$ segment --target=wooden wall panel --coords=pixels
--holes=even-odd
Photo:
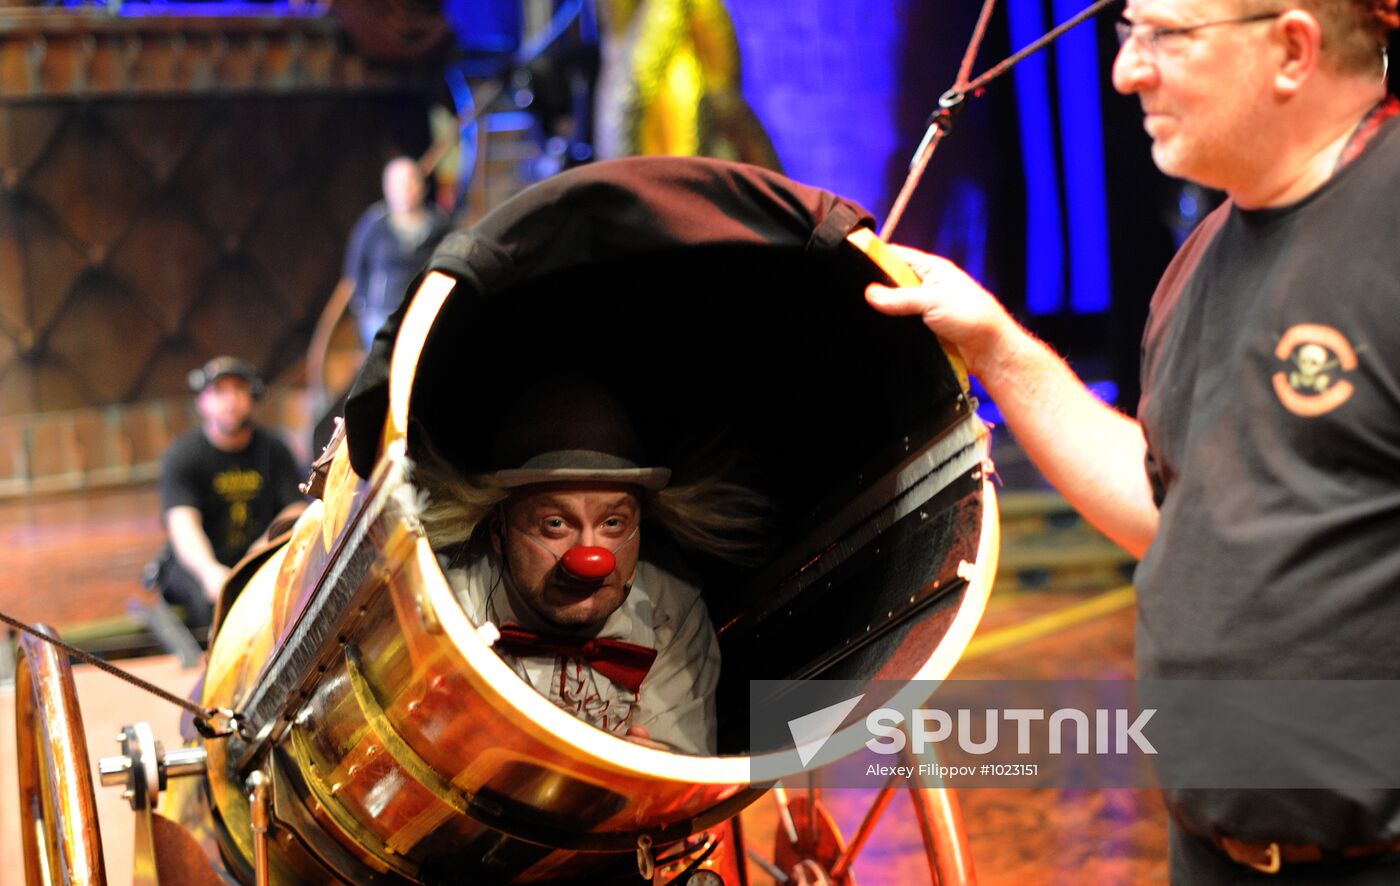
[[[154,318],[163,334],[174,334],[179,332],[206,279],[220,259],[219,250],[202,231],[190,208],[169,191],[156,194],[138,210],[126,237],[116,246],[107,264],[113,272],[126,279],[141,282],[134,295]]]
[[[73,286],[61,317],[49,328],[44,350],[72,369],[80,380],[88,405],[123,402],[130,391],[139,389],[145,357],[157,348],[162,337],[157,318],[146,312],[132,282],[103,268],[90,268]]]
[[[251,360],[270,378],[296,364],[324,302],[337,280],[346,236],[358,214],[378,197],[382,162],[397,153],[422,151],[427,139],[425,94],[416,87],[375,93],[215,94],[197,97],[101,96],[79,100],[45,97],[0,102],[0,415],[47,412],[179,395],[186,372],[215,353],[234,353]]]
[[[260,412],[287,433],[299,456],[309,460],[310,398],[295,386],[311,329],[338,278],[346,236],[360,213],[379,197],[380,172],[386,159],[427,149],[427,98],[440,90],[437,60],[409,52],[371,59],[321,7],[284,8],[280,15],[112,16],[103,7],[33,7],[0,12],[0,497],[152,480],[168,442],[189,424],[193,405],[184,383],[188,372],[216,353],[232,353],[252,360],[275,386]],[[524,132],[487,125],[471,218],[518,190],[531,153]],[[398,33],[393,22],[366,32],[380,46]]]

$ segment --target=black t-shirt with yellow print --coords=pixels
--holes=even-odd
[[[277,437],[261,429],[255,429],[248,447],[238,452],[223,451],[212,444],[198,428],[177,439],[164,458],[160,488],[163,512],[178,506],[193,506],[199,511],[205,533],[210,540],[217,559],[226,566],[235,564],[283,507],[302,498],[297,487],[301,479],[290,451]]]

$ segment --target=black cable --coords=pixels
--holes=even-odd
[[[181,708],[193,715],[196,727],[204,737],[217,737],[223,734],[208,722],[222,711],[200,706],[187,699],[181,698],[143,679],[121,669],[105,661],[4,613],[0,611],[0,620],[12,627],[55,646],[71,656],[96,667],[147,692]]]

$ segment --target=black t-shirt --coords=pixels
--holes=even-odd
[[[239,452],[227,452],[213,445],[199,428],[181,436],[164,456],[160,486],[163,512],[177,506],[193,506],[199,511],[204,529],[219,562],[230,566],[236,563],[282,508],[303,498],[297,488],[301,478],[289,449],[277,437],[261,429],[254,429],[250,444]]]
[[[1136,646],[1140,678],[1333,679],[1400,679],[1400,378],[1400,126],[1392,119],[1362,154],[1311,196],[1288,208],[1246,212],[1228,202],[1203,223],[1174,260],[1156,294],[1144,339],[1141,420],[1149,446],[1147,469],[1160,510],[1159,532],[1136,573],[1140,607]],[[1369,842],[1400,833],[1400,802],[1393,793],[1331,798],[1277,795],[1259,808],[1260,796],[1241,793],[1187,809],[1198,829],[1272,831],[1271,839],[1338,844]],[[1316,754],[1346,754],[1347,734],[1338,728],[1335,748],[1319,747]]]

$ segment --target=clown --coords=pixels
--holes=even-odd
[[[714,754],[716,739],[714,694],[721,668],[718,642],[701,591],[674,567],[659,565],[643,555],[643,517],[665,529],[671,542],[741,562],[761,521],[762,499],[748,489],[716,478],[673,488],[669,468],[646,466],[632,423],[612,395],[588,381],[554,378],[526,393],[506,416],[495,441],[492,472],[467,478],[430,455],[414,468],[418,484],[430,494],[423,524],[467,613],[521,677],[563,709],[604,730],[644,744],[692,754]]]

